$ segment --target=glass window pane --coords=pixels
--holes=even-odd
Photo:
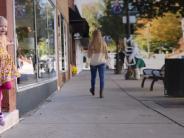
[[[23,85],[32,83],[36,81],[36,61],[35,56],[36,58],[35,51],[35,43],[34,24],[34,14],[33,1],[31,0],[15,0],[15,12],[16,28],[16,32],[18,41],[17,48],[17,65],[19,70],[21,74],[21,76],[18,80],[18,85],[21,86]]]
[[[62,15],[61,20],[62,18],[61,22],[61,26],[62,24],[61,29],[61,50],[62,54],[61,52],[62,58],[62,65],[61,63],[62,67],[62,71],[65,71],[65,50],[64,37],[65,30],[63,29],[65,29],[64,26],[64,19]]]
[[[67,35],[67,30],[65,24],[65,22],[63,16],[61,16],[61,20],[62,18],[61,23],[61,49],[62,63],[61,62],[62,67],[62,71],[66,71],[67,69],[67,37],[66,33]]]
[[[56,76],[56,65],[55,50],[55,46],[54,42],[55,38],[54,33],[54,9],[48,0],[37,0],[36,13],[37,13],[36,16],[37,34],[37,38],[38,60],[38,75],[39,79],[49,78],[52,77]]]

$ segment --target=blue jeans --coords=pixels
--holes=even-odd
[[[105,68],[105,64],[102,64],[94,66],[90,65],[91,77],[91,89],[94,90],[95,90],[96,77],[97,69],[99,73],[100,83],[100,91],[103,91],[104,87],[104,76]]]

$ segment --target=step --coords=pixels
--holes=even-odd
[[[3,113],[5,118],[5,125],[4,126],[0,126],[0,134],[9,129],[15,125],[19,122],[19,111],[17,110],[15,110],[11,112],[5,112]]]

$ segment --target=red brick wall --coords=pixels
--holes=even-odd
[[[6,18],[6,0],[0,0],[0,16],[5,16]]]

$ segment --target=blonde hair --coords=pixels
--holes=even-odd
[[[5,35],[1,36],[0,37],[0,46],[6,47],[8,43],[7,40],[7,36],[3,36]],[[5,17],[1,16],[0,17],[0,25],[7,25],[7,19]]]
[[[98,30],[94,30],[94,32],[92,34],[92,38],[91,42],[89,46],[89,51],[92,53],[105,53],[107,51],[107,47],[105,42],[104,41],[101,33],[100,30],[96,29]]]
[[[5,17],[1,16],[0,17],[0,25],[7,25],[7,19]]]

